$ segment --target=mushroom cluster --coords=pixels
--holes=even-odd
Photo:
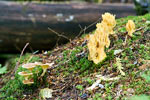
[[[34,62],[36,63],[31,63],[23,64],[22,67],[23,68],[27,69],[27,71],[23,71],[18,73],[18,75],[25,77],[24,78],[23,82],[22,80],[23,84],[33,84],[34,83],[33,74],[34,76],[33,70],[35,67],[40,66],[43,70],[43,74],[42,72],[41,77],[45,75],[47,68],[48,68],[53,64],[45,63],[47,64],[43,64],[39,62]],[[36,73],[39,73],[39,71],[36,71]]]
[[[115,26],[116,25],[115,16],[114,16],[109,13],[104,13],[106,14],[102,15],[102,19],[103,19],[101,23],[97,23],[96,28],[97,26],[95,33],[89,36],[89,40],[87,45],[89,50],[89,54],[88,59],[93,61],[96,65],[97,64],[106,58],[106,55],[104,50],[106,46],[108,48],[110,44],[109,35],[112,34],[113,34],[113,29]]]
[[[131,38],[133,36],[133,32],[135,32],[135,25],[133,21],[134,20],[128,20],[128,23],[126,25],[126,29],[128,32],[128,34]]]

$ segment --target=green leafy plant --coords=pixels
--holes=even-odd
[[[4,74],[8,71],[7,70],[6,66],[2,66],[0,63],[0,74]]]

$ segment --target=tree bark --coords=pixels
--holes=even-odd
[[[111,14],[116,14],[116,17],[124,17],[128,15],[135,15],[135,12],[133,8],[133,5],[120,5],[112,4],[114,5],[105,4],[97,5],[99,4],[81,3],[83,4],[75,3],[56,3],[58,4],[52,3],[40,3],[26,2],[22,3],[16,2],[4,2],[0,1],[0,53],[9,52],[17,52],[21,51],[21,50],[28,41],[30,44],[30,49],[31,47],[34,51],[37,50],[48,50],[54,47],[58,38],[58,36],[53,32],[49,30],[48,31],[48,27],[52,29],[61,34],[62,33],[69,38],[73,39],[74,37],[78,35],[81,29],[80,29],[79,25],[83,28],[93,23],[99,19],[103,13],[108,12],[113,13]],[[62,44],[68,42],[66,41],[69,41],[64,38],[62,36],[58,42]],[[86,30],[86,32],[92,31],[95,27],[95,25]]]

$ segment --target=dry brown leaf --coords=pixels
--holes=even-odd
[[[145,70],[148,66],[148,64],[144,64],[140,66],[139,69],[141,70]]]

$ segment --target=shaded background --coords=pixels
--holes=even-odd
[[[130,15],[136,15],[132,1],[133,0],[105,0],[104,2],[101,0],[85,0],[88,2],[83,2],[84,0],[75,0],[72,2],[74,0],[70,0],[71,2],[64,2],[61,0],[61,2],[57,1],[58,2],[40,2],[40,0],[37,2],[24,2],[21,0],[23,2],[14,2],[16,1],[20,1],[20,0],[17,0],[13,1],[0,1],[0,49],[0,53],[19,53],[27,42],[31,43],[27,49],[28,51],[33,52],[37,50],[49,50],[53,48],[56,44],[60,45],[66,43],[69,39],[73,39],[75,37],[81,32],[81,34],[90,32],[91,31],[95,29],[95,26],[96,22],[100,21],[100,17],[102,13],[109,12],[115,14],[117,18],[124,17]],[[67,37],[68,39],[58,36],[54,31]],[[48,30],[48,28],[52,29],[53,30]]]

